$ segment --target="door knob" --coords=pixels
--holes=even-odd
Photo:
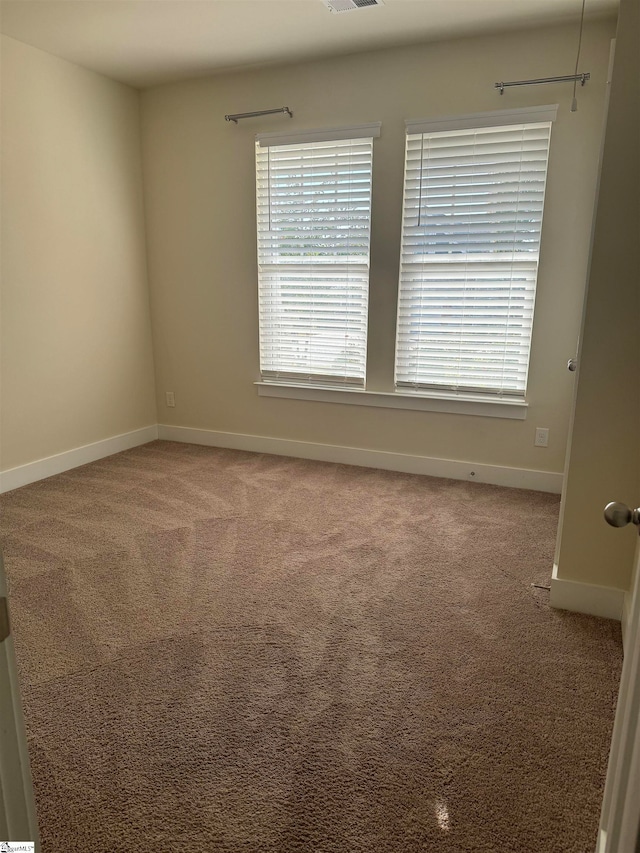
[[[607,523],[614,527],[623,527],[630,523],[632,523],[640,527],[640,508],[631,510],[627,505],[619,502],[611,502],[606,505],[604,512],[604,517]]]
[[[578,363],[576,358],[570,358],[567,363],[567,367],[570,372],[575,372],[577,369]]]

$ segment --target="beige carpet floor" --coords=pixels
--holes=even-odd
[[[414,853],[590,853],[594,848],[621,662],[619,624],[549,609],[548,592],[531,586],[549,581],[559,504],[556,496],[454,481],[163,442],[155,442],[2,496],[1,525],[44,853],[171,853]]]

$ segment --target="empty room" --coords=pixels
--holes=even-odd
[[[636,853],[640,840],[640,200],[640,9],[632,0],[1,0],[0,631],[0,847],[4,851],[266,853]]]

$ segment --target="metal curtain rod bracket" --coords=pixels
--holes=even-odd
[[[504,94],[504,89],[508,87],[521,86],[562,82],[579,81],[582,87],[590,78],[590,72],[578,74],[534,79],[528,80],[504,82],[495,83],[495,88],[499,90],[501,95]]]
[[[279,113],[283,113],[293,118],[293,114],[287,106],[280,108],[267,110],[255,111],[237,114],[225,115],[225,121],[231,121],[237,124],[238,120],[248,118]]]

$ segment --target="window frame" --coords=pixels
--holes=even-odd
[[[515,420],[526,420],[530,400],[526,397],[497,396],[483,393],[440,391],[433,389],[415,389],[393,387],[389,389],[374,390],[367,387],[365,378],[365,387],[345,387],[302,382],[291,379],[260,379],[254,382],[258,396],[264,397],[355,405],[377,408],[387,408],[457,414]],[[530,121],[555,121],[557,113],[558,104],[519,109],[512,109],[493,111],[457,116],[449,116],[426,120],[405,120],[406,127],[425,127],[435,129],[460,129],[473,126],[478,127],[522,122],[527,114]],[[266,138],[285,140],[291,138],[292,134],[259,134],[256,138]],[[295,137],[302,139],[304,134],[310,141],[315,138],[315,131],[300,131]],[[379,136],[381,122],[357,127],[377,127],[374,137]],[[551,148],[547,166],[551,159]],[[395,375],[395,354],[394,350],[394,371]]]
[[[531,321],[528,328],[527,357],[524,373],[524,383],[522,388],[504,390],[486,387],[456,387],[448,383],[413,382],[398,378],[400,355],[407,359],[407,349],[401,346],[402,321],[404,317],[402,297],[404,264],[403,255],[406,223],[409,158],[409,136],[434,133],[441,134],[496,128],[516,127],[531,124],[549,124],[549,133],[544,173],[542,208],[539,234],[541,239],[544,214],[544,198],[547,182],[551,149],[550,142],[552,126],[557,114],[557,105],[545,105],[530,108],[502,110],[451,117],[444,117],[426,120],[406,120],[406,126],[402,213],[399,280],[396,318],[394,362],[394,387],[397,394],[415,393],[424,396],[448,394],[458,399],[472,399],[479,395],[491,402],[507,399],[513,402],[526,401],[528,374],[532,341],[535,300],[539,267],[539,249],[535,262],[533,285],[525,292],[530,294],[531,304]],[[495,260],[486,260],[486,270],[490,270],[490,264],[508,261],[508,254],[496,252]],[[441,351],[446,352],[446,338]]]
[[[256,220],[257,229],[258,289],[260,375],[263,382],[303,383],[310,387],[319,386],[361,388],[366,387],[371,234],[372,214],[373,160],[374,140],[381,135],[381,122],[337,128],[304,130],[287,133],[268,133],[256,135]],[[269,225],[266,230],[261,220],[261,209],[266,197],[270,216],[273,194],[270,171],[266,172],[267,190],[264,189],[265,172],[260,159],[264,149],[276,148],[282,154],[282,146],[291,146],[292,151],[317,143],[335,143],[338,151],[352,141],[356,149],[359,140],[370,144],[366,224],[366,252],[356,251],[353,258],[362,258],[361,263],[350,258],[340,263],[340,240],[338,220],[326,217],[336,235],[330,245],[337,256],[323,264],[308,263],[303,249],[298,263],[278,260],[269,263],[269,254],[277,259],[282,251]],[[279,276],[283,274],[287,266],[291,266],[291,276],[300,276],[300,282],[318,275],[318,283],[322,282],[322,267],[344,282],[341,286],[348,299],[350,292],[348,282],[352,267],[360,284],[361,295],[358,299],[357,286],[353,292],[356,311],[354,325],[350,327],[345,307],[343,318],[346,341],[349,329],[354,328],[358,337],[357,360],[353,376],[348,373],[348,363],[345,357],[344,373],[338,370],[335,374],[322,372],[322,355],[315,354],[321,361],[311,359],[309,370],[300,362],[297,366],[292,358],[289,370],[286,364],[287,333],[278,338],[277,321],[271,325],[265,322],[275,302],[277,312],[283,310],[277,296]],[[320,351],[336,337],[334,333],[323,331],[320,319],[317,339]],[[297,309],[304,314],[306,295],[299,295]],[[312,226],[323,223],[321,217],[314,221],[310,219]],[[358,201],[348,202],[356,211]],[[314,327],[312,321],[307,328],[312,332]],[[270,347],[275,348],[276,357],[270,351]],[[293,333],[289,330],[288,335],[294,341]],[[283,359],[278,363],[279,353]]]

